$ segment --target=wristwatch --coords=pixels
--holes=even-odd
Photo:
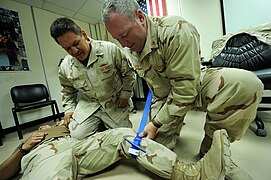
[[[23,146],[24,143],[21,143],[18,147],[19,151],[23,154],[21,155],[25,155],[29,153],[29,151],[27,150],[23,150],[22,146]]]
[[[163,124],[159,124],[153,119],[152,119],[149,121],[153,123],[153,124],[156,128],[160,128],[162,125]]]

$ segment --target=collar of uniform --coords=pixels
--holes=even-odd
[[[138,55],[140,56],[140,60],[141,62],[143,58],[152,51],[152,49],[158,48],[157,39],[157,28],[150,17],[146,15],[145,14],[147,25],[147,37],[144,48],[143,49],[140,55],[138,54],[140,53],[132,52],[131,50],[131,54],[136,55],[134,56]]]
[[[84,65],[78,60],[74,57],[70,55],[67,56],[71,56],[72,58],[71,59],[72,65],[74,65],[75,67],[79,67]]]
[[[101,49],[101,41],[97,41],[90,38],[89,39],[91,47],[91,51],[90,53],[88,65],[92,64],[93,63],[98,60],[99,57],[103,57],[104,56],[104,52]]]

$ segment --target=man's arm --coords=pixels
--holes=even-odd
[[[168,94],[166,102],[161,108],[156,117],[156,121],[162,124],[166,124],[170,122],[174,116],[184,116],[193,106],[195,102],[196,97],[200,89],[200,57],[199,52],[200,48],[199,41],[199,35],[196,30],[192,25],[187,22],[184,22],[181,27],[181,29],[177,31],[172,40],[164,44],[169,44],[168,47],[163,47],[163,54],[165,54],[165,61],[167,65],[165,73],[166,73],[171,85],[170,93]]]
[[[34,146],[43,140],[46,134],[47,133],[41,132],[35,132],[29,137],[25,143],[23,143],[17,148],[15,150],[0,166],[0,180],[8,179],[15,175],[20,169],[20,164],[22,157],[28,153]]]
[[[16,149],[9,158],[5,160],[0,166],[0,178],[1,180],[8,179],[14,175],[19,171],[20,167],[20,162],[23,156],[23,155],[17,147]]]
[[[133,97],[132,96],[134,83],[136,78],[136,74],[129,60],[129,59],[128,55],[124,54],[124,52],[116,46],[116,48],[117,52],[115,57],[116,65],[119,69],[121,74],[123,86],[123,88],[120,94],[120,96],[117,103],[118,103],[118,107],[126,107],[128,104],[129,98]]]
[[[62,104],[65,112],[64,119],[64,123],[62,124],[68,125],[75,109],[77,104],[77,100],[78,90],[74,88],[72,84],[68,79],[66,75],[67,71],[68,71],[65,62],[62,62],[59,68],[59,70],[58,74],[60,83],[62,87],[61,93],[62,95]]]
[[[162,53],[164,56],[166,65],[167,65],[165,73],[166,73],[171,85],[170,93],[167,97],[166,103],[163,105],[152,122],[148,123],[145,128],[141,135],[153,139],[156,135],[158,128],[163,124],[167,124],[171,121],[174,116],[184,116],[193,106],[200,87],[200,69],[199,40],[199,36],[195,28],[191,24],[185,23],[181,25],[181,30],[177,30],[174,34],[169,34],[168,42],[164,43],[163,51]],[[179,29],[178,27],[175,29]]]

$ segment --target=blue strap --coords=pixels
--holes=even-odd
[[[129,148],[128,151],[132,156],[135,159],[138,155],[140,150],[146,153],[147,151],[140,147],[140,145],[142,138],[138,135],[143,132],[146,125],[146,124],[148,117],[151,104],[152,96],[152,94],[150,90],[148,93],[147,99],[145,104],[143,113],[139,128],[136,137],[135,136],[134,141],[132,142],[126,138],[124,139],[128,142],[133,146]]]

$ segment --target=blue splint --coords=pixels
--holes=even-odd
[[[128,151],[135,160],[138,155],[140,150],[144,152],[144,153],[148,152],[146,150],[140,147],[140,142],[141,144],[142,137],[138,136],[144,131],[148,117],[151,104],[152,98],[152,94],[149,90],[146,102],[143,113],[139,128],[137,134],[136,132],[136,137],[135,137],[133,142],[126,138],[124,139],[132,145],[128,150]]]

